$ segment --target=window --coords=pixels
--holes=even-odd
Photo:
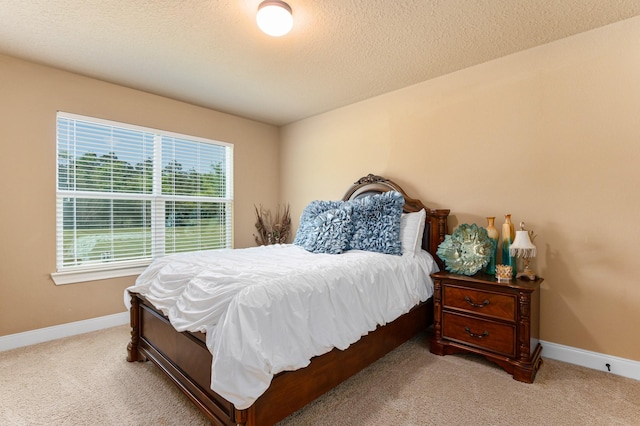
[[[75,282],[85,279],[63,278],[68,274],[120,270],[117,274],[97,274],[95,279],[129,274],[121,270],[146,266],[152,259],[171,253],[232,247],[232,176],[233,149],[231,144],[59,112],[57,118],[57,274],[52,274],[56,283]]]

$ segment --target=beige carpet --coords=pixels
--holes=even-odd
[[[351,379],[283,421],[279,426],[310,425],[640,425],[640,382],[552,360],[545,360],[534,384],[528,385],[515,381],[498,367],[478,357],[455,355],[440,357],[429,353],[426,334],[410,341]],[[127,363],[125,357],[129,334],[129,328],[124,326],[0,353],[0,425],[200,425],[208,423],[194,406],[150,363]]]

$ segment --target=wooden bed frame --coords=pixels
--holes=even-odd
[[[277,374],[266,392],[249,408],[240,410],[210,389],[212,356],[205,344],[205,334],[197,332],[178,332],[172,327],[167,318],[143,297],[132,293],[131,320],[131,341],[128,345],[128,362],[151,360],[188,396],[213,424],[259,426],[271,425],[288,416],[383,356],[432,324],[433,320],[433,299],[420,304],[394,321],[371,332],[345,350],[336,349],[312,359],[310,365],[302,369]],[[432,210],[426,208],[421,201],[411,198],[396,184],[390,180],[371,174],[360,179],[352,185],[342,198],[346,200],[369,194],[395,190],[403,194],[405,198],[404,212],[416,212],[425,207],[427,215],[422,247],[432,254],[443,270],[442,261],[434,254],[447,231],[447,221],[449,210],[442,209]]]

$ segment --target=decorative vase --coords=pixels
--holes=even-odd
[[[513,224],[511,221],[511,215],[506,213],[505,217],[505,221],[502,226],[502,248],[501,252],[502,256],[501,263],[504,265],[508,265],[512,267],[513,275],[515,275],[517,270],[515,257],[510,256],[510,247],[514,240],[515,236],[515,229]]]
[[[494,243],[494,248],[488,263],[485,269],[486,274],[495,275],[496,271],[495,267],[496,263],[497,251],[499,239],[499,232],[495,225],[495,217],[487,217],[487,225],[485,228],[489,237]]]

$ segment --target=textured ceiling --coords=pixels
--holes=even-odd
[[[274,38],[262,34],[255,24],[255,13],[261,0],[0,0],[0,52],[108,81],[269,123],[281,125],[519,51],[640,14],[640,0],[288,0],[294,15],[294,28],[286,37]]]

